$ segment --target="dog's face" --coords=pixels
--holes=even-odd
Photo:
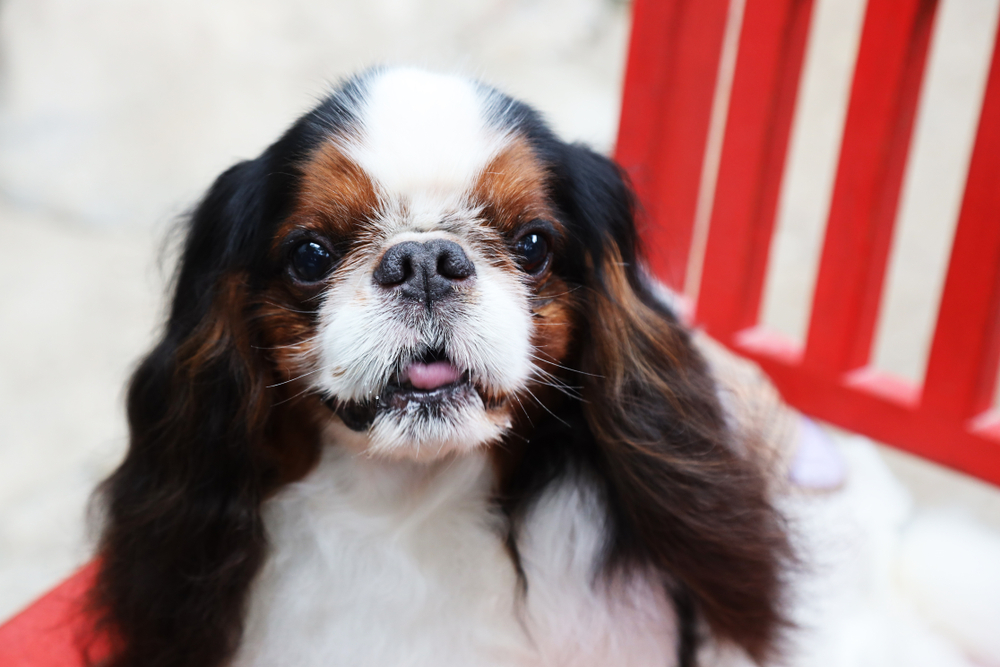
[[[573,331],[569,287],[554,269],[567,232],[552,204],[548,168],[524,134],[504,117],[495,93],[464,80],[409,70],[395,70],[368,77],[349,121],[325,136],[300,165],[301,181],[289,214],[276,229],[269,253],[275,269],[261,303],[270,325],[263,328],[281,381],[321,398],[338,416],[329,429],[337,439],[376,455],[425,459],[474,449],[496,441],[535,406],[543,389],[557,383]]]

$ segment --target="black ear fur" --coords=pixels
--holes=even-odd
[[[131,441],[124,462],[100,487],[96,496],[105,512],[99,548],[99,571],[90,601],[99,634],[110,638],[114,654],[102,664],[108,667],[212,667],[225,663],[238,646],[249,587],[264,557],[266,543],[260,512],[261,499],[282,478],[273,448],[282,425],[281,391],[267,390],[274,380],[256,342],[255,296],[277,268],[269,264],[268,253],[276,226],[288,213],[301,176],[299,166],[324,139],[354,124],[354,111],[368,77],[367,73],[346,81],[257,158],[234,165],[217,179],[190,218],[167,323],[158,343],[133,374],[126,399]]]
[[[564,214],[578,248],[571,254],[585,265],[565,267],[582,283],[579,315],[583,341],[579,364],[586,422],[596,446],[599,471],[606,483],[614,534],[606,563],[610,570],[627,563],[654,567],[661,572],[680,609],[692,608],[718,637],[738,644],[760,663],[775,654],[785,622],[781,609],[783,567],[790,561],[790,550],[781,519],[769,502],[764,475],[754,462],[735,453],[708,368],[682,326],[652,291],[641,269],[632,193],[622,172],[609,160],[583,147],[564,145],[554,161],[553,197]],[[687,646],[681,645],[682,665],[694,660],[693,633],[689,627]]]
[[[108,664],[114,667],[206,666],[220,664],[237,647],[247,589],[264,555],[265,539],[259,512],[263,466],[259,451],[269,415],[266,369],[257,360],[246,324],[249,286],[246,279],[267,233],[261,218],[268,212],[266,166],[263,158],[238,164],[220,176],[192,216],[169,317],[161,340],[134,373],[128,392],[127,411],[131,435],[127,457],[100,489],[107,520],[99,546],[100,569],[92,600],[103,630],[111,636],[116,652]]]

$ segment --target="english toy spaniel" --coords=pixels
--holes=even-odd
[[[721,390],[706,361],[705,345],[694,341],[642,271],[632,193],[618,166],[586,147],[561,142],[531,108],[477,82],[406,69],[379,69],[346,81],[258,157],[223,172],[192,214],[163,337],[134,374],[128,395],[129,454],[103,487],[107,516],[94,601],[115,644],[113,667],[492,665],[692,666],[702,641],[725,645],[759,663],[777,657],[783,628],[783,571],[792,556],[783,521],[771,502],[767,457],[743,441],[733,407],[741,398]]]

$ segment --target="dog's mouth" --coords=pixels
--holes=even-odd
[[[498,407],[504,400],[493,397],[483,388],[473,381],[468,371],[463,371],[451,361],[443,350],[431,350],[410,362],[372,399],[343,401],[329,399],[325,402],[351,430],[360,431],[368,429],[380,412],[396,412],[403,416],[409,414],[432,418],[446,419],[449,414],[448,407],[456,407],[474,401],[481,401],[483,405],[490,409]]]

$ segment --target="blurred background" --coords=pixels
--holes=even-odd
[[[127,440],[121,400],[128,374],[156,336],[174,257],[169,232],[219,172],[239,159],[254,157],[340,78],[376,63],[409,63],[478,77],[537,107],[561,135],[609,152],[614,146],[631,8],[624,0],[167,0],[0,0],[0,620],[7,617],[88,559],[93,544],[84,519],[89,493],[121,458]],[[943,0],[939,13],[903,196],[896,245],[886,288],[886,310],[876,341],[876,366],[918,381],[931,332],[995,30],[1000,0]],[[864,7],[864,0],[817,0],[791,145],[764,307],[764,322],[791,336],[802,339],[853,65]],[[925,506],[949,506],[1000,529],[999,490],[886,449],[888,461]]]

